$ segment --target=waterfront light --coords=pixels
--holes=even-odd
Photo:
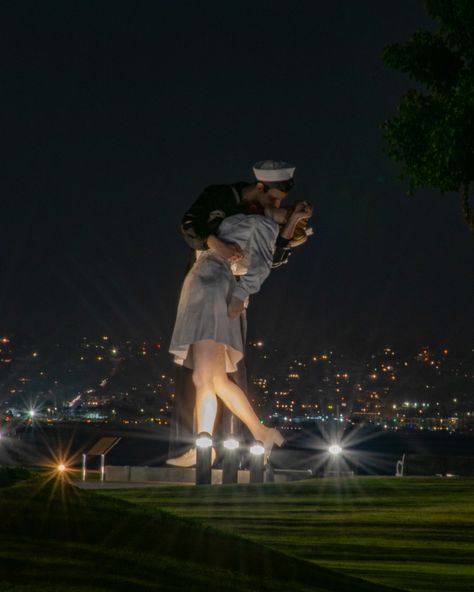
[[[339,455],[342,451],[342,447],[336,444],[332,444],[334,445],[329,446],[328,450],[330,454],[335,455]]]

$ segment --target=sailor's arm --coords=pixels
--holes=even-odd
[[[207,188],[186,212],[183,217],[181,225],[181,231],[184,239],[190,248],[197,250],[205,250],[210,249],[218,253],[226,259],[232,261],[240,258],[242,254],[240,247],[237,245],[225,242],[219,239],[216,235],[217,230],[222,220],[225,216],[225,211],[222,209],[223,205],[211,188]]]
[[[273,253],[272,269],[277,268],[287,263],[288,259],[291,254],[291,248],[289,247],[290,239],[283,238],[280,233],[277,239],[274,254]]]

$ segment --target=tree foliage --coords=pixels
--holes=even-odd
[[[417,31],[406,44],[389,44],[384,50],[382,58],[387,65],[407,74],[421,86],[422,90],[411,89],[401,98],[397,115],[383,123],[383,131],[387,153],[402,165],[402,176],[408,179],[411,193],[422,187],[430,187],[445,192],[456,192],[461,195],[463,214],[470,229],[474,232],[474,217],[470,208],[470,197],[471,187],[474,181],[474,0],[425,0],[426,9],[439,26],[436,31]]]

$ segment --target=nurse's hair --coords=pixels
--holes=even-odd
[[[298,221],[293,236],[288,245],[291,249],[292,248],[299,246],[305,243],[309,236],[313,234],[312,228],[308,227],[309,219],[305,218]],[[301,201],[297,201],[284,207],[288,213],[288,217],[292,214],[298,204],[302,203]]]

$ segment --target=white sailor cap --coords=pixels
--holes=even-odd
[[[253,167],[253,171],[257,181],[266,182],[283,182],[292,179],[296,167],[282,161],[268,160],[257,162]]]

